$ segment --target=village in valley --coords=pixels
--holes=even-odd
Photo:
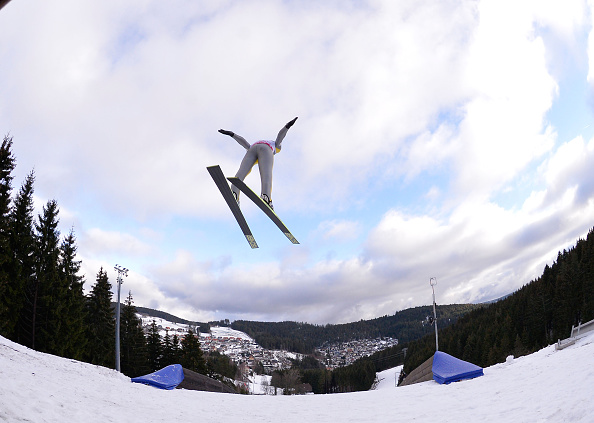
[[[325,365],[327,369],[332,370],[339,367],[347,366],[354,363],[358,359],[371,355],[379,351],[398,345],[398,339],[387,337],[381,338],[365,339],[336,343],[326,343],[316,350],[316,356],[323,356]]]
[[[206,353],[216,351],[229,357],[244,373],[255,368],[261,364],[265,372],[269,374],[276,370],[282,370],[291,368],[293,361],[302,359],[302,354],[279,350],[269,350],[262,347],[253,339],[245,333],[223,326],[212,326],[209,333],[200,333],[200,339],[201,349]],[[326,343],[315,350],[315,357],[329,370],[349,365],[361,358],[398,344],[398,339],[385,337],[381,338],[356,340],[347,342]],[[199,333],[196,326],[174,323],[161,318],[156,318],[139,313],[145,331],[147,333],[154,320],[162,337],[168,334],[172,337],[175,333],[180,338],[186,335],[191,328],[194,333]]]

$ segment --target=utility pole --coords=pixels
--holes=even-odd
[[[120,373],[120,297],[121,285],[123,282],[123,276],[127,277],[128,269],[116,264],[114,268],[118,273],[117,282],[118,286],[117,291],[116,316],[115,347],[115,360],[116,370]]]
[[[433,294],[433,319],[435,330],[436,347],[436,351],[438,351],[438,333],[437,324],[436,311],[436,307],[435,294],[434,287],[437,283],[437,281],[435,277],[431,277],[430,280],[430,284],[432,288]]]

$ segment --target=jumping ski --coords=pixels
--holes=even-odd
[[[290,241],[294,244],[300,244],[297,240],[291,233],[289,230],[280,219],[276,213],[250,188],[240,179],[235,177],[228,177],[227,180],[229,180],[234,186],[238,188],[258,206],[277,226]]]
[[[252,249],[259,248],[257,244],[239,206],[236,201],[234,196],[219,165],[206,167],[228,205],[247,240]]]

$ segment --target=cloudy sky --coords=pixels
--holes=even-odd
[[[15,193],[31,170],[36,174],[35,199],[39,211],[50,198],[59,201],[61,233],[75,232],[88,291],[102,266],[116,285],[115,263],[131,269],[122,286],[123,295],[131,291],[137,305],[158,308],[189,319],[293,320],[324,324],[369,319],[431,302],[430,277],[437,277],[436,295],[439,304],[486,301],[510,293],[540,275],[545,265],[554,263],[558,251],[572,246],[594,226],[594,1],[463,1],[416,1],[132,0],[12,0],[0,13],[0,131],[13,137],[17,165],[14,182]],[[297,115],[299,119],[285,138],[282,152],[275,157],[273,198],[276,211],[302,244],[294,245],[245,197],[241,205],[260,248],[251,250],[205,168],[218,163],[229,177],[236,172],[245,150],[217,129],[229,129],[252,141],[274,138],[281,127]],[[259,175],[255,168],[245,181],[259,193]]]

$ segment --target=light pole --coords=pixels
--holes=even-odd
[[[438,335],[437,324],[436,311],[436,307],[435,294],[434,287],[437,283],[437,281],[435,277],[431,277],[430,280],[430,284],[432,288],[433,294],[433,318],[435,330],[436,346],[436,351],[438,351]]]
[[[114,268],[118,273],[117,282],[118,286],[117,291],[116,316],[115,347],[115,360],[116,370],[120,373],[120,297],[121,285],[123,282],[122,278],[125,276],[127,277],[128,269],[116,264]]]

